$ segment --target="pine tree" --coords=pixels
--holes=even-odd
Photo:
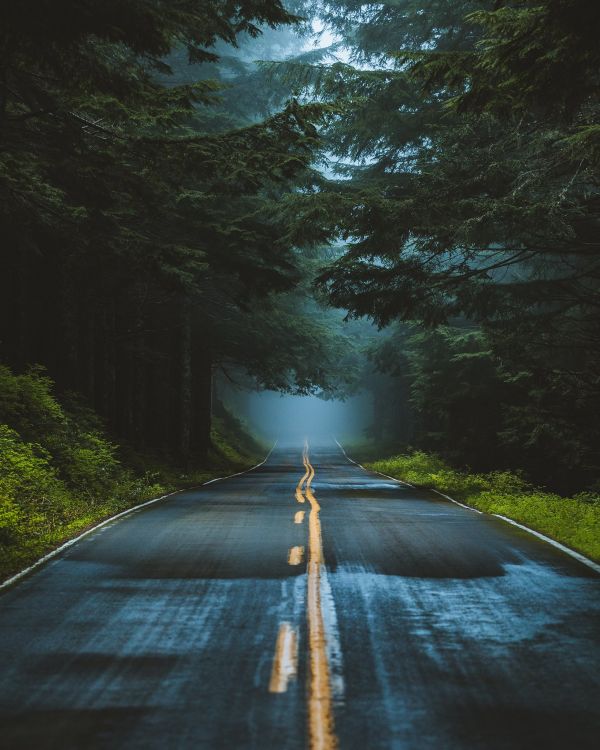
[[[218,50],[237,45],[239,37],[256,37],[262,29],[296,21],[276,0],[237,4],[193,0],[92,3],[64,2],[5,3],[0,11],[0,95],[0,222],[4,245],[2,264],[3,357],[20,369],[32,362],[43,362],[62,387],[80,390],[118,433],[138,446],[161,450],[185,462],[209,448],[213,369],[225,357],[241,360],[248,355],[245,344],[235,347],[234,328],[223,324],[229,308],[240,326],[246,310],[272,294],[292,289],[301,276],[282,212],[277,207],[283,195],[312,182],[310,163],[318,141],[316,126],[323,108],[290,102],[262,119],[254,118],[210,126],[222,87],[203,70],[218,63]],[[176,74],[189,60],[194,73],[181,82]],[[288,368],[285,357],[271,368]]]
[[[314,67],[297,80],[319,100],[337,104],[340,114],[326,131],[329,153],[341,162],[338,171],[343,179],[331,180],[316,194],[300,197],[298,211],[308,221],[318,221],[331,238],[344,237],[348,247],[343,255],[323,271],[320,282],[332,303],[384,325],[400,319],[435,326],[465,318],[481,326],[501,378],[511,387],[518,384],[514,405],[506,410],[501,430],[514,455],[537,472],[550,455],[556,468],[552,481],[564,485],[575,468],[584,483],[597,471],[598,429],[584,417],[598,407],[597,369],[599,364],[598,173],[598,9],[582,0],[538,0],[522,3],[414,3],[407,1],[365,7],[355,2],[328,3],[328,17],[351,50],[351,62]]]

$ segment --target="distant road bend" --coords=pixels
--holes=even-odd
[[[598,748],[600,733],[600,575],[546,543],[495,518],[477,514],[434,495],[367,472],[349,461],[334,441],[279,444],[263,465],[248,473],[185,492],[96,530],[33,574],[3,592],[0,603],[0,746],[9,749],[244,749],[377,750],[381,749]]]

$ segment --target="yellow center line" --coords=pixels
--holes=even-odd
[[[304,558],[304,546],[295,546],[290,549],[288,555],[288,564],[295,566],[301,564]]]
[[[302,524],[304,519],[305,513],[305,511],[299,511],[295,513],[294,519],[294,523],[297,524]]]
[[[339,746],[335,733],[330,672],[327,654],[327,641],[321,601],[321,571],[325,563],[322,541],[321,524],[319,516],[320,506],[314,495],[311,486],[315,473],[308,456],[308,445],[306,442],[304,451],[305,465],[308,469],[305,493],[311,507],[309,518],[309,545],[307,597],[308,638],[309,642],[308,724],[310,750],[334,750]]]
[[[275,654],[269,686],[269,691],[273,693],[282,693],[286,691],[288,683],[291,679],[295,679],[297,671],[298,641],[296,630],[287,622],[283,622],[280,626],[276,646]]]
[[[303,453],[303,461],[305,468],[305,473],[299,482],[296,488],[295,494],[296,500],[300,503],[304,503],[305,499],[302,488],[310,473],[308,460],[307,457],[307,446],[305,443],[305,447]]]

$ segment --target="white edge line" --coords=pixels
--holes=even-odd
[[[503,515],[493,513],[492,515],[531,534],[548,543],[587,566],[596,572],[600,574],[600,565],[581,554],[547,536],[513,520]]]
[[[519,528],[533,535],[560,550],[596,572],[600,574],[600,565],[585,556],[547,536],[513,520],[503,515],[494,513],[489,514],[455,500],[449,496],[432,488],[423,488],[429,490],[465,509],[483,515],[491,515]],[[352,463],[358,466],[365,471],[370,471],[412,488],[416,488],[415,486],[403,481],[377,471],[367,469],[349,457],[343,447],[338,440],[334,438],[346,458]]]
[[[476,513],[482,515],[485,513],[478,509],[468,505],[460,502],[445,494],[433,488],[425,488],[439,495],[445,499],[465,509]]]
[[[348,456],[344,448],[338,440],[334,436],[334,440],[342,451],[346,459],[353,464],[357,466],[366,472],[375,473],[379,475],[387,478],[395,482],[415,489],[415,486],[407,482],[371,469],[367,469],[361,464],[357,462]]]
[[[85,537],[103,527],[121,518],[180,493],[191,491],[215,482],[221,481],[253,471],[266,463],[277,444],[277,439],[263,461],[248,469],[223,477],[215,478],[194,486],[174,491],[137,505],[108,518],[103,521],[64,543],[21,571],[17,573],[0,584],[0,591],[13,585],[32,573],[47,562],[78,542]]]
[[[362,465],[350,458],[343,447],[335,437],[334,439],[346,458],[351,462],[365,471],[377,474],[400,484],[415,489],[419,489],[414,485],[378,471],[371,469],[367,469]],[[449,501],[465,509],[479,514],[483,514],[483,511],[481,511],[468,505],[462,503],[439,491],[432,488],[424,488],[437,494]]]

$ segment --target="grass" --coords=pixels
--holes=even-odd
[[[486,513],[503,515],[545,535],[600,563],[600,495],[592,493],[581,493],[573,497],[563,497],[533,486],[514,473],[504,471],[485,474],[476,474],[455,470],[439,457],[419,451],[366,462],[365,467],[391,476],[423,488],[433,488]]]

